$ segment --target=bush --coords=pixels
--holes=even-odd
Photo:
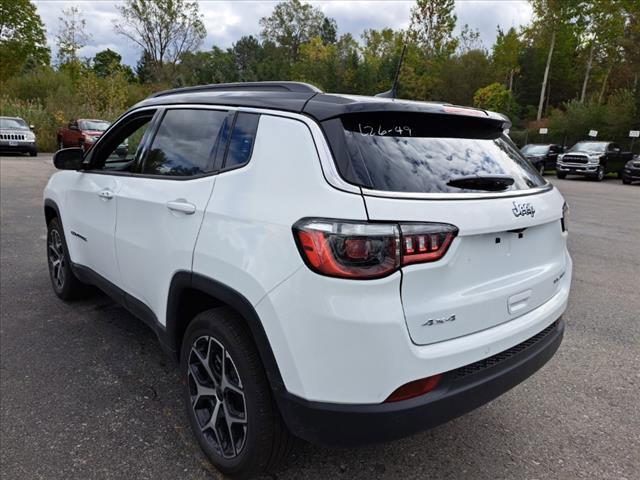
[[[142,85],[129,82],[125,74],[119,71],[107,77],[99,77],[91,70],[83,68],[78,72],[67,69],[54,70],[46,66],[11,79],[1,86],[0,111],[1,115],[22,117],[26,122],[35,126],[39,151],[54,151],[57,145],[56,138],[57,129],[73,118],[96,118],[113,121],[117,118],[128,108],[146,97],[154,91],[167,88],[163,85]]]

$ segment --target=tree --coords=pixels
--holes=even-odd
[[[473,97],[473,105],[476,107],[506,114],[509,116],[513,116],[517,108],[517,105],[510,90],[508,90],[502,83],[493,83],[477,90]]]
[[[591,0],[582,5],[581,14],[583,26],[581,30],[584,43],[589,52],[587,59],[580,97],[580,102],[584,103],[586,95],[588,84],[592,70],[594,59],[604,64],[606,73],[602,84],[599,100],[601,102],[606,86],[607,80],[614,63],[620,62],[622,53],[620,46],[623,42],[625,25],[624,4],[618,0],[612,0],[605,2]]]
[[[58,18],[59,24],[59,30],[56,37],[58,65],[73,64],[78,64],[79,60],[78,55],[78,51],[87,44],[91,36],[86,30],[86,22],[81,11],[76,6],[72,6],[62,10],[62,16]]]
[[[322,24],[321,29],[320,36],[322,40],[325,45],[330,44],[336,43],[337,39],[337,25],[336,21],[332,18],[325,17]]]
[[[262,46],[256,37],[251,35],[241,37],[237,42],[233,44],[232,49],[236,68],[239,81],[258,81],[258,66],[263,58],[263,50]]]
[[[105,78],[116,73],[122,73],[128,81],[134,81],[134,75],[132,69],[127,65],[123,65],[121,62],[122,58],[120,54],[110,49],[106,49],[97,53],[92,60],[91,67],[96,75],[101,78]]]
[[[537,113],[537,120],[541,119],[543,110],[548,78],[552,59],[556,41],[557,32],[560,27],[573,21],[579,11],[578,6],[579,0],[529,0],[532,4],[534,13],[536,20],[533,27],[544,31],[548,31],[550,35],[550,41],[540,94]]]
[[[498,27],[497,38],[492,50],[491,59],[496,78],[504,82],[508,87],[509,92],[513,90],[513,83],[514,75],[518,73],[520,69],[519,64],[519,55],[521,54],[523,46],[515,28],[511,27],[506,33]]]
[[[153,71],[155,77],[163,77],[165,65],[173,68],[185,52],[191,52],[197,49],[206,35],[206,31],[197,3],[186,0],[125,0],[124,5],[117,7],[121,17],[114,21],[114,30],[140,47],[147,55],[147,62]]]
[[[457,42],[453,37],[453,32],[457,19],[454,10],[454,0],[417,0],[416,4],[411,10],[411,21],[409,29],[409,33],[412,40],[416,42],[425,52],[427,56],[431,58],[438,57],[448,57],[456,50]]]
[[[50,61],[50,52],[46,44],[45,30],[42,22],[36,11],[35,5],[30,0],[0,0],[0,80],[4,81],[20,72],[27,61],[32,65],[48,65]]]
[[[283,47],[287,53],[292,63],[296,62],[299,57],[300,46],[316,36],[321,36],[325,39],[330,40],[332,35],[335,39],[335,21],[326,17],[321,10],[309,4],[304,4],[297,0],[289,0],[277,4],[271,15],[260,19],[260,26],[262,27],[261,36],[264,41],[272,42],[276,46]]]
[[[457,41],[458,45],[458,52],[461,54],[467,53],[473,50],[485,50],[482,42],[480,38],[480,34],[479,30],[475,29],[476,30],[471,29],[468,24],[465,24],[462,29]]]
[[[461,55],[452,57],[443,61],[433,91],[433,99],[461,105],[471,105],[474,99],[474,94],[477,90],[493,81],[493,75],[489,58],[484,50],[472,50]]]

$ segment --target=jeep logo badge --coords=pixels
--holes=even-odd
[[[512,211],[515,217],[519,217],[527,215],[534,217],[535,213],[535,209],[531,203],[519,203],[519,204],[514,201]]]

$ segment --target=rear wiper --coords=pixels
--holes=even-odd
[[[502,191],[507,189],[516,181],[512,177],[505,175],[492,175],[488,176],[470,175],[469,176],[465,176],[453,178],[448,181],[447,185],[452,187],[464,189],[482,190],[489,191]]]

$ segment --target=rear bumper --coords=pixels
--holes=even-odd
[[[296,435],[310,442],[330,446],[352,446],[387,441],[403,437],[437,426],[474,409],[492,400],[524,380],[543,366],[554,354],[562,341],[565,324],[561,318],[541,332],[511,348],[488,358],[446,373],[440,385],[430,393],[413,399],[387,404],[339,404],[308,401],[288,393],[276,393],[280,410],[290,430]]]

